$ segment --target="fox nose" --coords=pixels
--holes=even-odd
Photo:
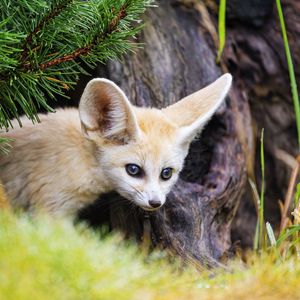
[[[148,201],[150,206],[154,208],[157,208],[161,206],[161,201],[156,199],[152,199]]]

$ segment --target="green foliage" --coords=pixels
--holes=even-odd
[[[292,225],[282,232],[276,242],[277,247],[279,247],[283,242],[287,241],[289,237],[292,237],[295,233],[300,232],[300,225]],[[300,239],[297,239],[292,241],[293,245],[295,243],[299,243]]]
[[[122,241],[118,235],[103,236],[99,240],[99,235],[81,226],[74,227],[72,222],[52,220],[46,217],[38,217],[33,220],[23,215],[16,216],[8,212],[0,211],[0,291],[1,299],[12,300],[35,299],[73,299],[108,299],[129,300],[140,299],[157,300],[192,299],[213,300],[230,299],[234,300],[241,299],[247,300],[258,299],[300,299],[299,283],[300,269],[300,261],[293,257],[279,263],[273,255],[249,256],[246,265],[238,261],[231,262],[229,266],[230,272],[220,269],[214,270],[214,276],[208,271],[199,273],[190,268],[178,269],[177,265],[166,263],[160,257],[160,253],[153,253],[151,257],[146,260],[134,245]]]
[[[299,218],[300,214],[299,207],[300,184],[297,185],[295,197],[295,208],[293,213],[294,217],[294,221],[292,225],[289,226],[279,233],[277,238],[270,223],[268,222],[265,223],[264,216],[264,203],[265,181],[265,168],[264,145],[264,128],[261,132],[260,157],[261,171],[262,177],[260,197],[258,201],[258,194],[255,198],[258,203],[258,216],[254,240],[254,250],[261,252],[263,250],[264,252],[268,250],[272,253],[275,253],[275,256],[281,261],[294,256],[295,254],[299,256],[300,254],[300,236],[299,238],[300,231]],[[255,184],[253,188],[255,192],[257,190]],[[267,240],[270,240],[268,245]]]
[[[269,243],[271,252],[275,249],[276,256],[280,261],[296,255],[300,256],[300,227],[299,223],[300,219],[300,209],[299,205],[300,195],[300,184],[297,185],[295,193],[294,208],[292,214],[295,218],[289,217],[289,224],[292,224],[283,229],[279,234],[277,239],[270,222],[264,223],[264,200],[265,178],[263,135],[263,131],[262,129],[261,138],[260,156],[262,179],[260,199],[254,194],[255,201],[258,201],[258,218],[254,241],[254,249],[257,250],[266,249],[267,243],[267,236],[269,239]],[[298,134],[298,144],[300,149],[300,111],[299,100],[295,75],[286,29],[280,0],[276,0],[276,4],[281,27],[288,67],[295,113],[296,117],[296,122]],[[250,181],[253,190],[257,191],[255,184]]]
[[[28,1],[2,0],[0,15],[2,21],[0,25],[0,128],[7,128],[11,126],[10,118],[19,118],[20,113],[24,113],[33,121],[37,121],[37,108],[42,107],[51,110],[46,101],[45,95],[54,98],[56,94],[64,95],[69,88],[76,83],[79,74],[86,73],[85,68],[94,66],[109,59],[116,58],[132,48],[133,44],[129,39],[135,36],[141,27],[139,23],[139,17],[150,4],[152,0],[56,0],[52,1],[40,0]],[[17,110],[19,105],[21,111]]]
[[[261,132],[260,149],[260,153],[261,175],[262,176],[261,183],[261,190],[259,199],[257,199],[258,205],[258,215],[256,229],[254,241],[254,249],[256,250],[261,249],[265,247],[266,237],[265,227],[264,216],[264,204],[265,182],[265,169],[264,148],[264,130],[263,128]]]
[[[226,0],[220,0],[219,8],[218,23],[218,28],[219,42],[219,46],[217,59],[217,63],[220,62],[220,61],[223,51],[225,45],[226,35]]]
[[[291,89],[293,100],[296,119],[297,130],[298,134],[298,146],[300,150],[300,110],[299,99],[296,80],[295,75],[293,63],[291,54],[286,30],[285,25],[285,23],[280,0],[276,0],[276,4],[281,27],[283,40],[284,44],[288,67],[290,79]]]
[[[0,137],[0,154],[8,154],[9,150],[11,147],[10,143],[12,140],[13,139],[4,138]]]
[[[264,149],[264,130],[263,128],[261,132],[260,151],[261,171],[261,177],[262,175],[261,184],[260,202],[259,209],[259,227],[260,239],[259,237],[261,247],[264,247],[265,243],[264,233],[264,223],[265,225],[264,218],[264,203],[265,183],[265,168]]]
[[[300,184],[297,185],[295,196],[295,202],[293,216],[294,214],[294,222],[290,221],[290,223],[294,223],[280,232],[277,239],[270,223],[264,221],[264,200],[265,178],[265,169],[264,146],[264,130],[262,129],[261,135],[260,156],[261,170],[262,176],[261,191],[258,208],[258,217],[254,241],[254,250],[262,250],[266,251],[268,246],[267,241],[267,236],[269,239],[269,246],[268,250],[272,253],[274,252],[276,257],[281,261],[296,255],[299,256],[300,254],[300,230],[299,219],[300,215],[299,206]]]

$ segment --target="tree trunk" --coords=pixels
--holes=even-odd
[[[178,182],[169,195],[167,202],[163,208],[156,212],[144,214],[139,208],[134,209],[127,203],[117,199],[116,194],[103,197],[91,208],[82,214],[93,223],[99,223],[99,212],[109,211],[109,222],[111,227],[121,229],[129,235],[135,235],[139,241],[149,231],[153,245],[171,249],[185,258],[192,258],[210,264],[224,256],[231,248],[231,224],[246,182],[246,167],[247,155],[252,152],[252,136],[248,133],[251,123],[248,104],[235,82],[226,103],[217,113],[205,129],[200,139],[195,141],[192,145],[183,171]],[[98,71],[98,75],[104,75],[117,83],[126,93],[133,103],[139,106],[153,106],[161,108],[175,102],[210,83],[221,74],[221,69],[215,64],[216,50],[212,37],[208,36],[201,20],[201,10],[208,14],[205,5],[183,1],[160,1],[158,7],[149,9],[145,17],[146,25],[138,40],[146,45],[134,54],[129,55],[121,62],[111,62],[105,68]]]
[[[230,0],[228,4],[228,23],[227,46],[224,53],[224,62],[230,69],[240,89],[249,100],[254,127],[254,133],[257,146],[257,156],[255,162],[255,173],[259,188],[261,184],[261,177],[259,151],[261,129],[264,128],[265,168],[266,183],[265,196],[265,220],[271,222],[273,228],[277,229],[280,219],[278,200],[283,200],[286,192],[291,170],[281,153],[283,151],[295,157],[298,152],[295,116],[293,107],[285,52],[275,2],[271,0],[250,0],[244,1]],[[294,62],[297,83],[299,83],[300,75],[300,2],[295,0],[283,0],[282,3],[290,46]],[[256,214],[253,206],[251,197],[247,197],[248,190],[243,196],[233,230],[234,239],[240,239],[244,246],[251,246],[252,242],[256,219]]]
[[[226,103],[217,113],[205,129],[200,139],[193,143],[186,161],[186,165],[165,206],[157,212],[146,214],[137,208],[133,210],[127,202],[112,194],[102,198],[92,207],[81,214],[93,224],[106,220],[113,229],[118,228],[140,240],[149,234],[153,245],[171,249],[185,258],[193,258],[203,263],[212,263],[231,251],[231,226],[237,210],[237,215],[233,223],[233,241],[241,240],[242,246],[248,247],[252,245],[256,219],[255,206],[247,180],[247,172],[250,177],[255,178],[260,187],[260,170],[259,155],[254,155],[259,146],[260,130],[265,129],[266,200],[265,219],[276,227],[280,220],[278,200],[284,198],[291,169],[278,156],[278,150],[283,150],[294,156],[298,153],[295,122],[285,55],[276,8],[272,0],[227,0],[227,28],[226,45],[221,64],[222,72],[229,70],[233,74],[234,83]],[[121,62],[112,62],[98,69],[97,75],[109,77],[123,88],[133,103],[140,106],[164,107],[201,88],[214,80],[222,73],[215,61],[218,36],[216,30],[218,7],[215,1],[182,0],[178,1],[166,0],[158,2],[158,7],[149,10],[145,17],[146,26],[138,39],[145,44],[143,48],[128,56]],[[300,3],[295,0],[282,0],[290,43],[295,65],[300,66]],[[299,81],[300,69],[296,67],[296,76]]]

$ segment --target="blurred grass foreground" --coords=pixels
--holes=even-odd
[[[224,269],[199,272],[191,268],[181,269],[175,264],[167,263],[161,259],[158,252],[147,258],[141,254],[137,247],[130,243],[122,241],[118,235],[105,235],[99,240],[99,234],[82,226],[74,226],[71,222],[54,220],[40,217],[33,220],[26,216],[13,214],[7,211],[1,211],[0,219],[0,298],[5,300],[42,299],[138,299],[270,299],[300,299],[299,279],[300,275],[300,262],[295,255],[283,261],[278,261],[272,253],[255,256],[249,256],[246,264],[239,261],[232,261],[225,272]]]

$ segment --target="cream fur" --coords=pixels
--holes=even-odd
[[[231,77],[228,73],[206,88],[163,110],[133,107],[119,87],[107,79],[93,79],[87,86],[82,96],[78,110],[74,109],[59,110],[54,114],[40,115],[41,123],[34,125],[22,117],[23,128],[16,127],[3,135],[14,139],[12,151],[7,155],[0,155],[0,179],[3,183],[9,200],[13,207],[27,208],[31,211],[44,210],[54,215],[73,215],[81,208],[95,201],[99,195],[114,190],[118,192],[130,201],[145,209],[150,210],[149,200],[155,198],[164,203],[167,195],[176,181],[183,166],[189,143],[221,104],[229,89],[231,82]],[[125,164],[133,163],[142,167],[145,173],[144,178],[133,178],[126,173]],[[171,167],[174,171],[170,180],[166,181],[160,180],[161,169]]]

